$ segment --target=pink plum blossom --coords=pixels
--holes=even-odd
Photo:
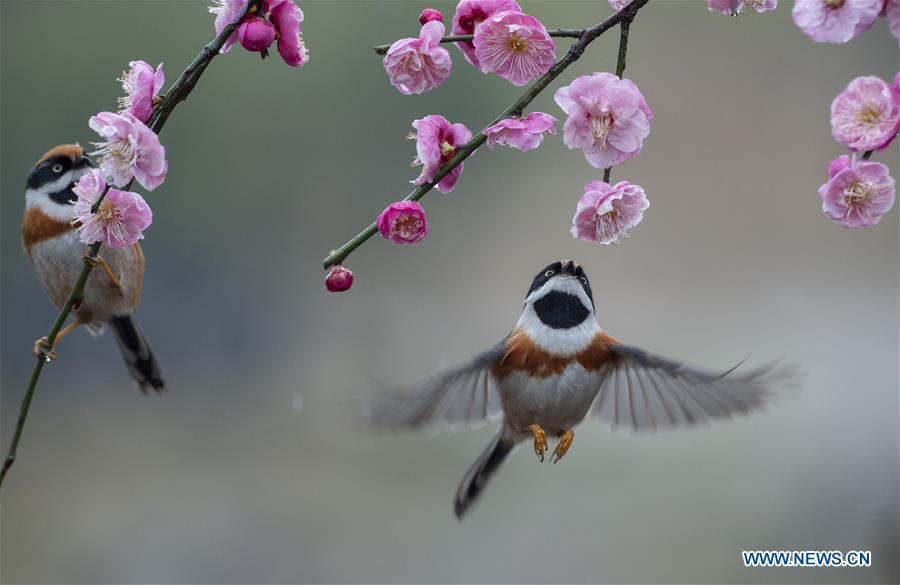
[[[439,10],[431,8],[425,8],[420,15],[419,20],[420,24],[424,25],[429,22],[434,21],[438,21],[443,22],[443,15]]]
[[[254,16],[247,19],[243,20],[237,30],[238,39],[242,47],[251,52],[261,52],[266,51],[271,44],[275,41],[276,35],[276,31],[274,25],[266,19]]]
[[[895,196],[895,181],[890,176],[888,167],[881,163],[866,161],[854,161],[844,155],[829,163],[828,170],[829,180],[818,189],[823,202],[823,210],[826,216],[846,228],[868,227],[876,225],[884,214],[893,207]]]
[[[443,83],[450,75],[452,62],[449,52],[439,44],[445,29],[444,24],[439,21],[430,21],[421,27],[419,38],[400,39],[392,44],[384,58],[383,64],[392,85],[402,93],[408,95],[427,92]]]
[[[243,17],[247,10],[249,0],[214,0],[213,6],[209,7],[209,12],[215,14],[214,28],[217,35],[221,34],[224,29],[229,25],[236,22]],[[220,52],[224,53],[228,52],[232,45],[238,41],[236,29],[229,38],[225,42]]]
[[[871,27],[882,8],[884,0],[796,0],[792,13],[795,24],[814,41],[828,43],[846,43]]]
[[[417,201],[399,201],[389,205],[378,217],[376,223],[382,237],[389,239],[398,244],[410,244],[418,242],[428,234],[428,227],[424,210]]]
[[[472,137],[472,133],[462,123],[451,124],[441,115],[429,115],[424,118],[415,120],[412,124],[416,131],[415,135],[417,156],[413,164],[423,166],[421,174],[412,182],[417,185],[422,185],[433,181],[440,167],[452,158],[459,146],[468,142]],[[449,193],[454,187],[463,170],[463,163],[461,163],[440,180],[436,187],[443,193]]]
[[[451,28],[453,35],[469,35],[474,34],[477,27],[485,20],[496,13],[509,10],[521,12],[521,6],[514,0],[461,0],[457,5]],[[472,42],[458,42],[457,46],[463,53],[466,58],[473,66],[481,68]]]
[[[143,198],[137,193],[110,188],[95,213],[91,209],[107,188],[100,170],[94,169],[78,181],[72,191],[79,197],[74,205],[75,221],[80,241],[85,244],[100,242],[109,247],[116,248],[131,246],[143,238],[143,231],[152,224],[152,211]]]
[[[300,26],[304,19],[304,15],[301,9],[291,0],[283,0],[275,5],[277,0],[270,0],[270,20],[274,25],[278,35],[277,48],[280,55],[287,65],[296,67],[305,65],[309,59],[308,52],[301,35]]]
[[[900,126],[900,105],[890,85],[878,77],[872,76],[855,78],[831,103],[831,118],[832,134],[836,141],[853,151],[862,151],[886,148],[895,137]]]
[[[123,73],[120,79],[125,95],[118,100],[120,109],[118,113],[129,112],[136,118],[144,123],[148,122],[152,114],[155,99],[165,83],[165,79],[162,62],[154,70],[146,61],[130,61],[129,70]]]
[[[305,65],[308,61],[308,54],[301,35],[300,26],[304,18],[302,11],[292,0],[263,0],[255,13],[247,13],[248,0],[215,0],[216,4],[208,10],[216,14],[215,25],[216,34],[220,34],[229,25],[241,19],[241,23],[223,46],[221,52],[226,53],[233,44],[240,41],[241,45],[249,50],[265,54],[273,41],[277,38],[278,51],[285,63],[293,67]]]
[[[609,0],[609,4],[612,9],[618,12],[623,9],[630,4],[633,0]]]
[[[521,86],[539,77],[548,71],[555,62],[555,44],[542,23],[537,19],[517,11],[510,10],[497,13],[489,17],[476,28],[473,41],[480,69],[484,73],[494,73],[516,86]]]
[[[343,292],[351,288],[354,278],[352,271],[339,265],[331,268],[325,279],[326,288],[330,292]]]
[[[760,13],[773,10],[777,7],[777,0],[708,0],[708,7],[710,11],[717,11],[729,15],[737,15],[748,12],[753,11]]]
[[[885,0],[885,3],[883,11],[884,16],[887,18],[890,32],[895,38],[900,39],[900,0]]]
[[[545,133],[556,134],[555,124],[558,120],[549,114],[538,112],[533,112],[524,117],[506,118],[487,128],[483,132],[487,139],[487,144],[491,149],[496,145],[506,145],[524,151],[535,150],[541,143]]]
[[[148,191],[152,191],[164,181],[167,173],[167,162],[165,158],[165,149],[160,143],[157,135],[130,113],[117,114],[109,112],[102,112],[89,118],[89,126],[102,137],[103,141],[93,143],[98,149],[90,154],[100,156],[99,166],[106,179],[116,186],[123,186],[134,178]]]
[[[653,115],[638,87],[630,80],[623,80],[612,74],[603,72],[577,78],[568,86],[560,88],[555,94],[555,101],[568,116],[563,127],[564,142],[570,149],[581,148],[588,162],[597,169],[618,165],[635,156],[641,151],[644,139],[650,132],[650,121]]]
[[[650,205],[642,188],[627,181],[621,181],[612,186],[603,181],[595,180],[585,185],[584,192],[578,203],[571,230],[573,237],[587,242],[605,245],[617,243],[621,237],[628,237],[627,230],[642,222],[643,213]]]

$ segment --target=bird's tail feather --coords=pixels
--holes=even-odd
[[[502,425],[498,432],[486,448],[466,473],[457,491],[454,503],[454,510],[457,518],[461,520],[471,506],[477,499],[493,475],[515,446],[513,442],[504,438],[505,425]]]
[[[149,388],[161,393],[166,390],[159,366],[143,334],[131,315],[112,317],[110,323],[130,375],[138,385],[141,392],[146,393]]]

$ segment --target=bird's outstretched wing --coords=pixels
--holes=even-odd
[[[452,430],[460,430],[490,420],[497,420],[503,415],[496,383],[490,370],[492,365],[502,358],[506,350],[503,341],[493,348],[477,356],[468,363],[425,380],[408,386],[391,389],[380,393],[369,406],[366,413],[370,424],[378,428],[393,429],[426,429],[443,427]]]
[[[798,376],[796,368],[771,363],[751,370],[736,371],[740,364],[725,372],[715,372],[687,365],[627,345],[615,344],[609,347],[610,358],[603,368],[603,381],[589,413],[612,428],[623,427],[638,431],[658,428],[691,425],[714,418],[725,418],[760,409],[776,390],[796,384]]]

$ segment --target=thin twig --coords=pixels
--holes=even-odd
[[[619,24],[631,23],[637,13],[650,0],[634,0],[631,4],[592,27],[584,30],[577,35],[577,41],[572,44],[564,56],[552,66],[550,70],[530,86],[524,94],[499,115],[488,125],[492,125],[505,118],[521,115],[528,104],[568,67],[582,56],[587,46],[609,29]],[[416,188],[404,200],[418,201],[438,184],[440,180],[458,166],[485,142],[487,137],[482,133],[478,133],[466,144],[458,148],[454,156],[439,168],[433,180]],[[341,263],[354,251],[377,232],[377,225],[374,222],[356,236],[328,255],[322,262],[325,269]]]
[[[553,29],[547,31],[550,37],[565,38],[580,38],[586,31],[586,29]],[[471,42],[474,37],[473,33],[464,35],[448,35],[441,38],[440,43],[465,42]],[[379,55],[383,55],[387,53],[392,44],[386,44],[373,47],[373,51]]]
[[[627,48],[631,21],[623,21],[620,27],[620,37],[617,62],[616,76],[622,79],[626,65]],[[609,183],[612,167],[607,167],[604,171],[603,182]]]
[[[234,23],[227,26],[214,40],[204,47],[169,90],[163,100],[156,108],[149,128],[158,134],[176,105],[187,97],[194,88],[200,76],[237,27],[241,19],[237,19]],[[53,324],[42,345],[46,352],[51,351],[58,334],[73,309],[83,299],[86,282],[95,265],[101,246],[99,242],[90,245],[87,249],[82,270]],[[34,393],[46,359],[39,354],[20,407],[19,416],[6,458],[0,471],[0,490],[9,470],[15,461],[18,447]],[[108,188],[92,207],[92,211],[96,211],[106,194]],[[261,0],[252,0],[248,5],[248,12],[256,7]],[[129,189],[131,182],[124,188]]]

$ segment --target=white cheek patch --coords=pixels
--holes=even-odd
[[[60,204],[52,200],[48,195],[68,188],[69,184],[81,177],[87,171],[69,171],[54,182],[46,184],[40,189],[27,189],[25,197],[26,201],[26,209],[37,208],[53,219],[60,221],[69,222],[75,219],[74,205]]]

